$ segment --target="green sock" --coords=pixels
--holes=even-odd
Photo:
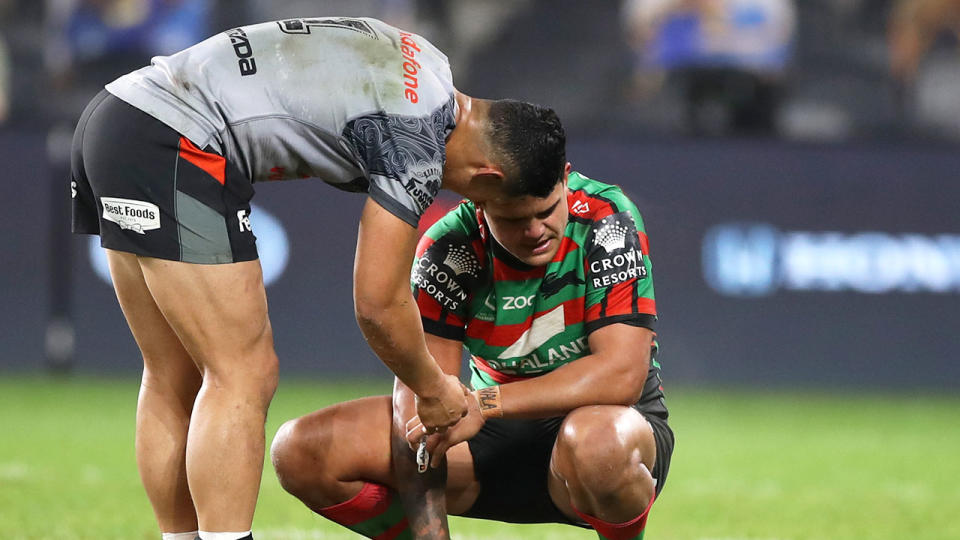
[[[365,483],[360,492],[349,501],[319,510],[321,515],[365,537],[377,540],[413,540],[401,502],[394,492],[385,486],[373,483]]]

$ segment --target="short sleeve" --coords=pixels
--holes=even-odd
[[[593,222],[585,245],[586,309],[585,325],[588,333],[612,323],[623,323],[652,329],[656,318],[656,310],[648,242],[639,210],[621,193],[613,207],[613,212]]]
[[[445,161],[445,146],[447,137],[454,127],[454,101],[452,97],[448,102],[423,116],[408,116],[378,113],[355,118],[347,123],[342,134],[365,168],[369,179],[369,194],[381,206],[409,224],[416,227],[422,214],[430,206],[440,190],[442,174]]]
[[[430,228],[420,239],[411,273],[411,287],[420,312],[425,332],[449,339],[464,340],[469,305],[474,291],[484,272],[473,244],[465,233],[455,225],[459,212],[454,209]]]

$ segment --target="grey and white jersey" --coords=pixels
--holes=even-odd
[[[172,56],[152,58],[151,65],[126,75],[105,86],[108,91],[163,122],[202,148],[210,147],[236,164],[252,181],[317,178],[345,190],[366,192],[386,209],[414,226],[439,191],[445,155],[445,141],[455,124],[454,88],[447,57],[423,38],[370,18],[314,18],[285,20],[240,27],[221,33]]]

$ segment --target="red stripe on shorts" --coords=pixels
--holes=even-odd
[[[206,172],[222,185],[225,185],[225,157],[216,154],[205,152],[197,147],[188,139],[181,136],[179,153],[180,157],[191,163]]]

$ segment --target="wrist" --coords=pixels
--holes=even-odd
[[[474,390],[471,394],[477,401],[481,415],[484,419],[493,417],[498,418],[503,417],[502,399],[500,385]]]
[[[431,357],[430,364],[419,375],[415,381],[410,381],[416,383],[415,387],[411,384],[406,384],[414,393],[419,398],[432,400],[439,399],[444,395],[445,374],[436,364]]]

